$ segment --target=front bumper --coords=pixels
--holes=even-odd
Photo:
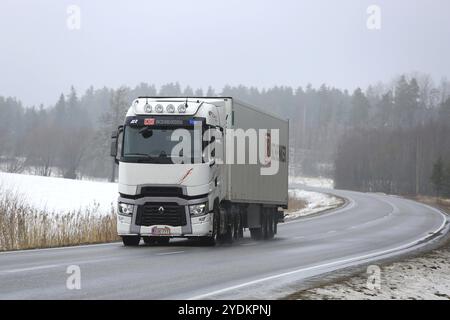
[[[117,231],[119,235],[163,236],[178,237],[194,237],[207,236],[212,234],[212,214],[208,213],[204,215],[196,217],[191,217],[189,213],[189,205],[197,204],[207,202],[207,198],[191,200],[170,197],[166,198],[162,197],[146,197],[138,199],[131,199],[119,197],[119,202],[129,203],[134,205],[132,217],[119,215],[117,217]],[[178,206],[178,214],[184,215],[181,220],[174,220],[168,216],[167,219],[164,219],[164,214],[157,215],[157,219],[145,219],[145,223],[143,223],[142,215],[142,211],[145,206],[153,208],[160,206],[170,205],[174,206]],[[182,219],[182,225],[179,223]]]

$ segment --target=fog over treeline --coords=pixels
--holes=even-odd
[[[171,83],[158,87],[144,82],[133,88],[128,87],[95,89],[91,87],[84,92],[77,92],[76,87],[56,98],[53,106],[25,106],[16,98],[0,97],[0,167],[3,171],[34,174],[47,176],[54,175],[72,179],[95,178],[109,179],[112,171],[112,162],[109,153],[111,131],[123,122],[126,111],[134,98],[145,95],[178,96],[231,96],[273,112],[290,119],[291,166],[290,173],[294,175],[326,176],[333,177],[337,188],[411,194],[418,193],[429,194],[434,191],[430,178],[434,164],[441,158],[450,175],[450,84],[447,80],[436,81],[424,74],[415,73],[400,76],[388,83],[380,83],[350,92],[325,84],[319,87],[302,87],[276,86],[266,89],[244,86],[228,86],[218,89],[210,88],[206,91]]]

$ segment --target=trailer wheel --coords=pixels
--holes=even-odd
[[[268,211],[267,209],[263,209],[261,225],[262,224],[261,228],[262,230],[262,238],[264,239],[268,239],[268,232],[269,216]]]
[[[122,241],[125,247],[126,246],[138,246],[140,242],[141,237],[139,236],[122,236]]]
[[[245,225],[244,217],[245,213],[241,207],[238,213],[239,221],[239,225],[238,236],[241,240],[244,236],[244,223]]]
[[[266,237],[267,239],[271,239],[274,238],[275,232],[275,216],[273,213],[273,211],[268,209],[267,220],[267,232]]]
[[[277,228],[279,221],[279,216],[278,211],[279,210],[275,209],[274,214],[274,234],[277,234]]]
[[[251,239],[252,238],[254,240],[261,240],[262,238],[262,228],[260,227],[258,228],[250,228]]]
[[[241,215],[239,209],[238,211],[235,215],[234,235],[234,239],[237,240],[243,237],[243,233],[242,220]]]

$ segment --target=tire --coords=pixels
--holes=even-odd
[[[261,225],[262,233],[262,239],[268,239],[268,217],[267,210],[265,209],[263,209],[262,220],[262,227]]]
[[[225,243],[232,244],[235,238],[235,230],[236,232],[235,225],[235,216],[233,213],[229,212],[225,215],[227,216],[226,227],[226,232],[223,236],[223,242]],[[231,209],[223,209],[229,211]]]
[[[126,246],[138,246],[140,242],[141,237],[139,236],[122,236],[122,241],[125,247]]]
[[[275,209],[274,216],[274,234],[277,234],[277,228],[279,221],[279,215],[277,209]]]
[[[250,230],[251,238],[258,241],[262,239],[262,228],[260,227],[256,228],[250,228]]]
[[[237,240],[242,238],[243,236],[243,232],[242,221],[240,211],[239,209],[235,216],[235,226],[234,239]]]
[[[267,221],[267,233],[266,238],[269,239],[273,239],[275,234],[275,217],[272,210],[268,210]]]
[[[211,236],[202,237],[199,239],[201,244],[205,245],[206,246],[214,246],[218,243],[220,242],[220,238],[218,235],[219,230],[220,226],[219,219],[219,210],[217,206],[214,207],[213,226],[213,232]]]
[[[145,244],[148,245],[159,245],[168,244],[170,240],[170,238],[168,237],[160,237],[144,236],[143,239]]]

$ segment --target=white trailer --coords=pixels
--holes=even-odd
[[[135,99],[129,109],[124,123],[112,136],[111,154],[119,165],[119,192],[117,229],[125,245],[138,245],[141,239],[147,244],[165,243],[174,237],[195,238],[212,245],[218,242],[231,242],[242,237],[245,228],[249,229],[253,239],[271,239],[277,232],[277,225],[283,218],[283,209],[288,207],[288,121],[237,100],[230,97],[140,97]]]

